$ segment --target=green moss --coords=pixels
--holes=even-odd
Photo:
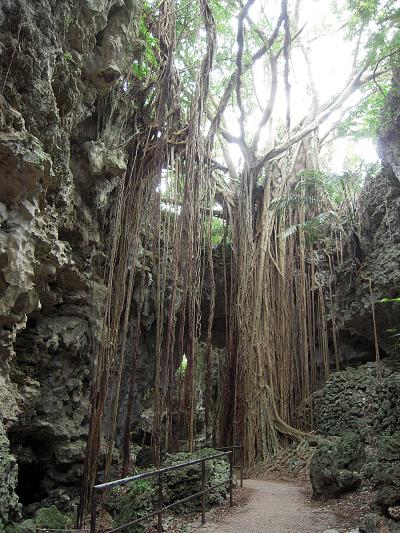
[[[27,519],[18,525],[18,530],[17,528],[18,533],[34,533],[36,529],[36,525],[34,520],[32,519]]]
[[[36,513],[35,518],[35,522],[37,526],[42,527],[54,529],[63,529],[71,527],[72,523],[71,519],[66,515],[62,514],[54,504],[53,506],[39,509]]]
[[[20,525],[18,524],[10,524],[6,526],[4,526],[4,527],[0,525],[0,533],[29,533],[35,529],[35,527],[33,523],[33,528],[29,532],[25,530],[21,529]]]
[[[149,481],[145,480],[141,480],[136,482],[131,483],[125,487],[113,490],[113,505],[115,513],[115,517],[112,526],[117,527],[135,520],[148,514],[154,510],[157,502],[157,495],[155,486]],[[131,533],[141,533],[145,531],[146,521],[130,528]]]
[[[108,510],[114,517],[113,526],[117,527],[144,516],[156,510],[158,501],[158,479],[150,479],[131,483],[126,486],[114,490],[111,497],[108,501]],[[162,477],[164,505],[168,505],[196,493],[201,490],[201,464],[187,466],[178,470],[165,473]],[[223,458],[206,462],[206,487],[217,484],[229,477],[229,463]],[[216,454],[214,449],[205,449],[192,454],[186,453],[179,453],[169,457],[163,466],[170,466]],[[208,506],[219,504],[227,495],[227,489],[224,485],[208,492],[206,500]],[[185,513],[200,510],[200,497],[173,508],[174,513]],[[128,529],[133,533],[142,533],[146,528],[146,521]]]
[[[320,445],[314,454],[310,464],[310,477],[313,489],[314,495],[321,498],[329,498],[336,497],[343,493],[356,489],[359,485],[361,481],[360,472],[365,462],[365,449],[358,433],[348,432],[343,438],[325,442]]]

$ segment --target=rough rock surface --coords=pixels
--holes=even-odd
[[[151,512],[157,507],[158,497],[158,483],[151,478],[147,480],[141,480],[130,484],[125,488],[116,488],[108,504],[108,509],[114,518],[114,527],[120,526],[134,520]],[[200,491],[202,475],[201,464],[188,466],[178,470],[165,473],[162,477],[164,505],[168,505],[192,495]],[[217,484],[229,478],[229,464],[224,458],[206,461],[205,478],[207,488]],[[170,456],[162,466],[166,467],[209,456],[218,453],[212,449],[204,449],[193,454],[187,453],[180,453]],[[207,506],[220,504],[227,495],[227,486],[221,486],[208,492],[206,499]],[[200,510],[200,497],[174,507],[174,512],[181,513]],[[143,524],[132,527],[132,532],[137,533],[145,531]]]
[[[400,360],[394,330],[400,328],[400,302],[381,302],[381,300],[400,297],[400,173],[399,100],[400,74],[397,69],[393,76],[393,85],[384,110],[379,141],[379,150],[383,166],[381,171],[367,177],[359,203],[359,234],[361,254],[357,261],[352,255],[350,244],[346,250],[347,258],[343,264],[337,266],[334,273],[335,301],[339,343],[340,363],[345,370],[331,374],[324,387],[313,396],[315,430],[323,435],[340,437],[339,444],[334,440],[318,447],[311,465],[311,477],[315,494],[334,496],[341,482],[341,469],[347,457],[339,457],[340,444],[347,439],[348,432],[356,432],[359,440],[354,442],[354,454],[361,445],[365,451],[362,465],[356,470],[358,483],[348,475],[350,489],[361,483],[373,490],[373,510],[380,514],[373,515],[360,526],[360,531],[370,533],[380,531],[377,524],[384,521],[385,531],[399,531],[400,481],[398,435],[400,424]],[[373,308],[375,312],[377,339],[382,360],[380,364],[375,363]]]
[[[333,441],[327,441],[320,445],[313,456],[310,465],[310,478],[314,495],[320,498],[328,498],[337,497],[346,492],[353,490],[359,486],[361,482],[361,478],[360,471],[365,461],[365,451],[364,446],[357,433],[348,432],[341,439]]]
[[[12,522],[20,517],[20,505],[15,490],[17,483],[17,465],[14,456],[10,454],[8,438],[7,439],[2,425],[0,423],[0,532],[2,527]]]
[[[356,368],[349,367],[343,371],[332,373],[325,385],[321,390],[314,394],[314,421],[317,432],[323,435],[332,436],[341,436],[350,430],[359,432],[362,438],[371,441],[376,434],[386,433],[392,433],[398,430],[400,426],[400,362],[395,358],[385,358],[379,368],[376,363],[368,363]]]
[[[357,365],[374,360],[375,354],[372,306],[374,302],[376,326],[379,347],[382,357],[397,352],[396,343],[390,330],[400,326],[400,303],[378,303],[385,298],[394,298],[400,296],[400,140],[399,132],[400,86],[400,73],[398,69],[393,72],[392,89],[388,96],[382,119],[378,142],[378,150],[383,166],[380,172],[373,172],[368,175],[362,190],[357,213],[359,222],[358,234],[362,256],[357,262],[351,252],[351,244],[347,248],[347,258],[342,265],[335,265],[333,284],[335,288],[335,314],[339,331],[339,351],[342,366]]]
[[[370,475],[375,488],[377,490],[374,501],[377,505],[379,510],[387,516],[396,520],[400,519],[399,511],[400,501],[400,433],[398,432],[391,435],[382,435],[378,437],[376,447],[376,452],[371,460],[366,473]]]
[[[62,3],[56,0],[2,1],[0,8],[0,77],[2,81],[0,106],[0,416],[18,464],[18,482],[15,488],[16,467],[12,467],[9,477],[0,483],[0,498],[9,490],[9,504],[0,503],[2,515],[11,521],[15,508],[14,488],[25,506],[45,498],[61,485],[74,487],[79,483],[84,443],[88,428],[89,382],[93,366],[94,348],[99,337],[99,322],[104,291],[99,273],[105,245],[101,227],[113,201],[114,192],[126,166],[125,154],[120,149],[121,119],[117,105],[111,114],[108,109],[112,97],[122,91],[121,75],[141,50],[137,37],[141,3],[137,0],[68,0]],[[1,462],[7,445],[1,428]]]

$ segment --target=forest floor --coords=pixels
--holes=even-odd
[[[330,529],[334,529],[341,533],[346,532],[356,527],[358,520],[355,511],[359,509],[359,502],[340,500],[333,503],[316,502],[312,499],[311,488],[302,481],[283,481],[256,479],[247,479],[245,483],[245,489],[238,489],[235,493],[236,504],[233,508],[226,507],[211,514],[206,525],[200,528],[200,532],[221,533],[296,533],[320,533]]]
[[[202,527],[198,515],[184,518],[170,517],[170,522],[164,530],[168,533],[187,533],[195,531],[207,533],[321,533],[331,530],[340,533],[358,531],[357,527],[365,516],[369,513],[372,494],[370,487],[362,487],[356,492],[347,494],[337,499],[317,501],[313,498],[309,475],[309,465],[314,449],[304,442],[297,446],[286,449],[269,461],[259,465],[252,471],[248,473],[248,479],[244,479],[244,489],[236,488],[234,492],[234,507],[230,508],[227,500],[221,507],[213,508],[207,515],[207,523]]]

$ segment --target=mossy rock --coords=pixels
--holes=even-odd
[[[201,490],[202,469],[201,464],[195,464],[179,470],[169,472],[163,475],[164,495],[166,504],[170,504],[187,497]],[[206,487],[210,487],[219,483],[229,478],[229,464],[225,458],[223,457],[205,462],[205,481]],[[164,466],[169,466],[203,458],[218,454],[217,451],[211,448],[207,448],[191,454],[183,452],[170,457],[166,461]],[[220,504],[227,497],[227,485],[223,485],[209,491],[206,496],[206,503],[207,507]],[[176,511],[180,513],[198,511],[201,507],[201,502],[199,497],[176,507]]]
[[[30,529],[29,532],[25,530],[21,529],[21,524],[9,524],[6,526],[1,526],[0,524],[0,533],[30,533],[35,531],[35,525],[32,519],[33,525],[33,529]]]
[[[36,530],[36,525],[34,519],[28,519],[17,525],[19,526],[18,527],[18,533],[34,533]]]
[[[400,370],[398,362],[392,358],[385,358],[380,367],[380,377],[378,376],[376,363],[368,363],[357,368],[348,368],[342,371],[332,373],[322,389],[313,394],[313,401],[315,428],[319,434],[327,436],[342,436],[349,431],[355,431],[373,440],[376,435],[384,432],[393,433],[397,431],[400,426]]]
[[[111,496],[108,500],[107,509],[113,516],[113,526],[118,527],[144,516],[156,510],[158,502],[158,478],[151,478],[134,482],[124,487],[114,489]],[[164,505],[169,505],[194,494],[200,491],[202,475],[201,464],[187,466],[179,470],[167,472],[162,476],[163,496]],[[229,464],[223,457],[206,462],[206,486],[210,487],[221,482],[229,477]],[[162,467],[166,467],[217,454],[214,449],[204,449],[195,453],[179,453],[168,457]],[[206,503],[208,507],[218,504],[227,496],[227,489],[224,485],[210,491],[206,497]],[[199,497],[172,508],[174,513],[185,513],[200,510],[200,497]],[[145,521],[128,529],[133,533],[142,533],[147,529]]]
[[[378,439],[378,456],[379,460],[390,461],[400,461],[400,432],[396,432],[391,435],[381,435]]]
[[[124,487],[114,489],[112,495],[112,509],[108,509],[113,513],[113,527],[117,527],[126,524],[146,515],[155,510],[158,500],[156,487],[153,482],[146,480],[141,480],[131,483]],[[142,533],[146,530],[147,520],[129,528],[130,533]]]
[[[369,466],[371,480],[374,484],[376,489],[375,503],[386,515],[389,506],[395,506],[400,504],[400,433],[398,432],[391,435],[382,435],[377,438],[377,449],[376,458]]]
[[[319,498],[333,498],[337,497],[343,493],[355,490],[361,484],[361,478],[360,471],[365,461],[365,449],[360,437],[357,433],[349,432],[343,436],[340,440],[326,441],[319,446],[314,454],[310,464],[310,478],[314,495]]]
[[[42,528],[57,529],[64,529],[68,528],[72,526],[72,521],[70,517],[66,515],[61,513],[57,507],[54,504],[53,506],[41,508],[36,512],[35,517],[35,522],[37,526]]]

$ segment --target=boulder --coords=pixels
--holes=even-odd
[[[36,512],[35,519],[36,526],[42,528],[60,529],[64,529],[68,528],[72,526],[72,521],[70,517],[60,512],[57,507],[53,505],[53,506],[45,508],[41,508]]]
[[[357,433],[349,432],[340,439],[326,441],[319,446],[315,452],[311,461],[310,468],[310,478],[314,496],[320,498],[332,498],[337,497],[343,493],[354,490],[360,485],[361,479],[360,471],[365,461],[365,451],[364,446]]]
[[[377,506],[385,515],[398,520],[400,504],[400,433],[398,432],[391,435],[382,435],[377,438],[377,447],[376,458],[370,469],[372,482],[377,490],[374,501]]]

